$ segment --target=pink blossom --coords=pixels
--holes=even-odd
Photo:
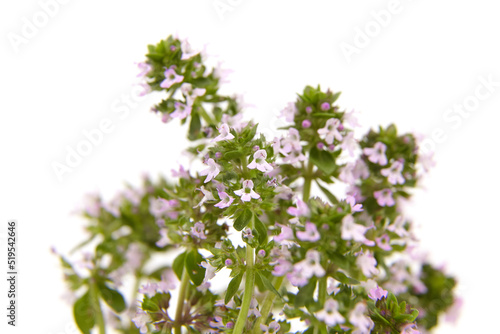
[[[152,69],[152,67],[150,64],[143,62],[139,62],[141,63],[137,63],[138,68],[142,71],[136,76],[139,77],[143,77],[147,75]]]
[[[398,216],[388,227],[387,225],[387,230],[388,230],[395,233],[401,237],[409,236],[409,232],[403,227],[406,223],[405,219],[401,216]]]
[[[354,157],[354,153],[358,147],[358,143],[356,139],[354,139],[354,134],[353,132],[349,132],[343,139],[341,145],[342,150],[344,150],[348,152],[351,157]]]
[[[380,206],[392,206],[396,203],[395,202],[392,196],[392,191],[387,188],[382,190],[374,192],[374,196]]]
[[[203,176],[207,175],[207,177],[204,182],[205,183],[206,183],[210,181],[217,176],[220,172],[220,167],[221,166],[216,163],[215,163],[214,159],[211,158],[205,163],[210,167],[200,172],[199,175]]]
[[[365,233],[369,228],[363,225],[355,223],[355,221],[352,215],[348,215],[343,218],[342,222],[341,231],[341,238],[344,240],[352,240],[363,243],[370,246],[375,245],[374,241],[369,240],[365,237]]]
[[[338,311],[338,302],[331,298],[326,301],[324,305],[324,309],[316,313],[316,318],[324,322],[329,326],[334,326],[338,324],[344,323],[345,319],[343,317]]]
[[[355,117],[355,112],[353,109],[351,112],[347,113],[344,114],[343,118],[344,122],[354,128],[355,127],[361,127],[361,126],[358,122],[358,120],[356,116]]]
[[[320,136],[321,139],[324,139],[327,144],[333,144],[334,140],[334,138],[340,141],[342,140],[342,136],[339,131],[339,127],[341,126],[340,120],[339,120],[335,118],[332,118],[327,120],[325,127],[320,129],[317,131]]]
[[[247,166],[249,169],[253,169],[257,168],[259,171],[264,172],[269,172],[273,170],[273,167],[267,162],[265,160],[267,157],[267,153],[265,150],[261,149],[257,151],[256,151],[253,156],[254,160]]]
[[[152,199],[151,197],[149,211],[154,217],[158,219],[167,216],[172,219],[177,219],[179,213],[174,209],[179,206],[179,202],[175,199],[169,200],[162,198]]]
[[[404,165],[402,162],[398,161],[394,161],[390,168],[386,168],[381,170],[381,174],[386,177],[388,178],[389,183],[394,184],[404,184],[405,180],[401,173],[403,171]]]
[[[171,270],[166,270],[162,273],[161,277],[161,281],[158,284],[158,291],[165,293],[169,292],[168,291],[176,289],[177,285],[177,279],[173,271]]]
[[[139,289],[139,293],[142,293],[146,295],[150,298],[153,297],[156,293],[157,288],[158,290],[158,286],[156,283],[148,282],[146,284],[141,286]]]
[[[187,39],[181,42],[181,49],[182,53],[181,60],[186,60],[191,58],[196,55],[200,53],[200,52],[195,51],[192,49],[190,44]]]
[[[184,119],[191,114],[192,108],[192,106],[188,104],[186,104],[179,102],[175,102],[174,107],[175,105],[175,110],[169,116],[173,118]]]
[[[241,196],[241,200],[245,202],[250,201],[253,197],[253,199],[257,199],[261,196],[253,190],[254,184],[252,180],[246,180],[242,182],[243,188],[239,190],[234,191],[235,195]]]
[[[320,239],[320,235],[318,232],[316,225],[311,222],[306,222],[305,225],[305,231],[300,231],[296,232],[297,238],[302,241],[306,241],[315,242],[319,240]]]
[[[224,140],[229,140],[234,139],[234,135],[231,134],[229,128],[228,124],[223,123],[218,129],[218,130],[220,134],[212,140],[212,142],[216,142]]]
[[[280,116],[286,118],[284,119],[288,122],[292,122],[294,121],[294,117],[297,112],[297,109],[295,103],[291,102],[289,102],[286,107],[282,110]]]
[[[292,271],[293,267],[291,263],[287,260],[283,258],[278,258],[274,264],[274,267],[272,273],[275,276],[282,276]]]
[[[356,201],[355,197],[350,195],[347,195],[346,198],[346,202],[350,205],[352,213],[359,212],[363,211],[362,207],[364,206],[361,204],[357,204]]]
[[[161,237],[156,243],[157,246],[161,248],[165,247],[167,244],[171,243],[171,241],[167,234],[169,232],[165,229],[161,229],[159,232]]]
[[[387,159],[385,154],[386,150],[386,145],[380,142],[376,142],[373,148],[365,148],[363,149],[363,153],[368,156],[368,160],[372,162],[373,163],[377,163],[383,166],[387,164]]]
[[[205,239],[207,238],[204,232],[205,228],[205,226],[202,222],[199,222],[195,223],[194,227],[191,227],[191,235],[200,239]]]
[[[279,331],[280,327],[279,323],[275,321],[272,321],[269,325],[269,326],[262,324],[260,324],[260,327],[263,332],[263,334],[271,334],[275,333]]]
[[[169,68],[171,69],[167,68],[164,73],[165,78],[160,85],[160,87],[168,89],[174,84],[182,82],[184,79],[184,77],[176,73],[174,67]]]
[[[193,89],[192,85],[188,83],[183,83],[180,88],[180,89],[182,93],[186,98],[186,104],[191,105],[192,105],[197,97],[201,97],[202,96],[206,93],[206,89],[204,88],[195,88]]]
[[[386,251],[388,251],[392,250],[392,247],[390,245],[390,239],[388,235],[386,234],[385,234],[380,237],[376,238],[375,239],[376,242],[378,247]]]
[[[135,324],[136,327],[140,329],[140,334],[144,334],[148,332],[148,329],[147,324],[151,322],[152,322],[152,320],[148,313],[145,312],[141,309],[137,309],[137,313],[131,321]]]
[[[370,277],[379,273],[379,270],[376,268],[377,262],[376,260],[370,252],[366,252],[368,253],[363,253],[357,256],[356,263],[366,277]]]
[[[370,289],[368,296],[371,299],[376,301],[382,299],[383,297],[387,298],[388,292],[388,291],[381,288],[382,287],[377,286],[376,288]]]
[[[228,207],[233,203],[234,199],[233,197],[228,195],[227,193],[222,191],[223,192],[218,192],[218,194],[221,200],[220,202],[214,205],[215,206],[220,208],[221,209]]]
[[[297,199],[296,203],[296,207],[290,207],[287,209],[287,213],[295,217],[289,220],[291,224],[292,223],[295,224],[299,222],[299,217],[306,216],[308,216],[310,211],[307,205],[303,200]]]
[[[367,307],[365,303],[361,302],[356,304],[354,309],[350,312],[349,317],[349,322],[356,327],[353,333],[360,334],[369,334],[374,327],[374,323],[370,317],[366,315],[367,311]]]
[[[211,191],[205,189],[204,186],[201,186],[200,190],[201,190],[204,196],[200,202],[194,207],[193,208],[201,207],[200,206],[204,203],[209,200],[215,200],[215,199]]]
[[[290,246],[294,244],[293,240],[294,236],[293,232],[291,228],[287,226],[278,224],[281,228],[281,233],[278,235],[273,237],[274,241],[281,245]]]
[[[405,324],[401,329],[401,330],[400,334],[420,334],[421,332],[413,328],[416,328],[416,325],[414,324]]]

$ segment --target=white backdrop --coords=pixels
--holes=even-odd
[[[142,173],[170,175],[183,147],[184,132],[173,124],[164,125],[148,110],[155,99],[149,98],[137,102],[130,98],[138,71],[134,63],[143,60],[147,44],[155,43],[173,32],[188,38],[194,47],[209,45],[209,54],[218,56],[226,67],[234,70],[227,91],[245,93],[245,101],[255,105],[247,112],[266,129],[273,129],[273,117],[308,84],[344,92],[338,102],[341,107],[361,111],[360,119],[365,128],[395,122],[401,131],[416,131],[424,134],[436,151],[436,166],[425,180],[425,190],[418,192],[409,206],[423,244],[436,264],[446,264],[447,271],[457,276],[460,282],[458,290],[465,301],[461,318],[455,327],[443,325],[437,334],[482,332],[494,326],[500,292],[493,283],[497,278],[499,217],[493,212],[499,198],[497,131],[500,118],[500,60],[498,11],[493,1],[372,0],[368,1],[202,0],[168,1],[25,0],[0,4],[1,39],[0,194],[0,236],[5,237],[7,219],[17,219],[19,223],[18,327],[14,329],[6,325],[5,239],[1,247],[0,326],[2,333],[26,333],[31,330],[44,334],[71,334],[72,311],[60,298],[65,289],[57,259],[49,252],[52,246],[64,253],[83,238],[83,221],[71,212],[80,205],[84,194],[99,190],[107,199],[126,182],[138,184]],[[98,127],[105,118],[113,124],[99,145],[59,181],[51,166],[55,161],[64,163],[67,153],[85,139],[84,133]]]

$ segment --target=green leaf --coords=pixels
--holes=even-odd
[[[258,234],[257,236],[259,241],[259,245],[260,245],[264,244],[267,240],[267,229],[265,225],[260,221],[256,215],[255,214],[254,221],[254,227]]]
[[[182,275],[185,263],[186,252],[183,252],[177,256],[173,262],[172,267],[172,268],[179,280],[182,280]]]
[[[332,99],[331,101],[331,105],[332,104],[338,99],[341,94],[341,92],[336,92],[338,93],[334,93],[331,99]]]
[[[263,274],[259,271],[256,271],[257,274],[261,280],[263,284],[266,289],[272,292],[281,299],[282,297],[268,278]]]
[[[253,216],[253,212],[250,209],[246,208],[241,213],[234,221],[234,228],[238,231],[240,231],[248,225]]]
[[[229,282],[224,301],[227,305],[231,299],[238,290],[242,280],[243,276],[243,272],[242,272],[235,277]]]
[[[312,277],[307,285],[303,286],[304,287],[299,288],[299,292],[297,294],[294,303],[295,308],[302,307],[314,301],[314,292],[316,288],[317,279],[314,277]]]
[[[333,278],[340,282],[344,284],[351,285],[356,285],[361,283],[355,279],[352,278],[347,276],[343,273],[339,271],[336,272],[336,273],[332,275]]]
[[[224,154],[224,159],[229,160],[231,160],[239,158],[243,156],[243,152],[242,152],[238,150],[232,150],[234,151],[229,151]]]
[[[92,306],[90,294],[88,290],[84,295],[77,300],[74,305],[73,312],[76,324],[82,333],[86,334],[90,334],[90,330],[94,327],[96,318],[95,313]]]
[[[339,202],[335,196],[326,188],[322,186],[319,182],[316,182],[321,191],[323,192],[332,204],[338,204]]]
[[[99,290],[102,298],[108,306],[114,310],[115,312],[119,313],[125,310],[126,306],[125,301],[122,295],[117,291],[110,288],[104,284],[100,284],[99,286]]]
[[[155,313],[160,311],[160,309],[156,301],[154,301],[150,298],[146,296],[143,299],[143,301],[141,307],[144,311]]]
[[[201,125],[201,121],[199,116],[198,113],[192,113],[191,116],[188,138],[190,140],[194,140],[198,139],[200,133]]]
[[[190,278],[193,283],[197,286],[201,285],[205,276],[205,268],[201,267],[201,262],[204,261],[203,255],[199,254],[197,250],[192,250],[186,255],[185,260],[186,269]]]
[[[330,153],[326,151],[320,150],[322,151],[319,150],[315,147],[313,147],[310,152],[310,160],[322,171],[326,174],[331,174],[336,168],[335,161]]]
[[[314,113],[313,112],[312,117],[319,118],[334,118],[334,114],[332,113]]]

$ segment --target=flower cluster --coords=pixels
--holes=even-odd
[[[307,86],[295,102],[287,103],[281,114],[288,125],[272,141],[257,133],[258,125],[241,117],[242,109],[238,98],[219,95],[219,84],[225,80],[222,70],[206,68],[203,53],[194,51],[186,41],[170,37],[148,49],[147,60],[139,65],[148,90],[160,92],[165,97],[153,109],[166,123],[176,119],[187,126],[187,138],[196,145],[187,149],[200,161],[199,168],[173,170],[171,181],[145,179],[141,189],[129,188],[108,203],[94,196],[85,208],[90,238],[79,247],[90,247],[81,270],[61,255],[66,280],[75,295],[74,312],[76,324],[84,334],[96,326],[102,334],[108,325],[123,333],[268,333],[424,333],[436,326],[439,315],[453,310],[455,281],[416,253],[412,225],[401,210],[401,200],[408,198],[419,179],[418,143],[412,134],[398,134],[396,126],[380,127],[359,138],[354,130],[358,125],[354,113],[341,110],[335,103],[340,94]],[[123,280],[135,280],[134,295],[127,301],[123,293]],[[334,195],[330,186],[334,183],[345,184],[345,194]],[[218,274],[228,272],[230,279],[222,285]],[[176,305],[170,305],[172,290],[176,291]]]

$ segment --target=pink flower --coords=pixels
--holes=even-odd
[[[253,154],[254,160],[247,166],[249,169],[253,169],[257,168],[259,171],[264,172],[269,172],[273,170],[273,167],[267,162],[265,160],[267,157],[267,153],[265,150],[261,149],[257,151]]]
[[[363,153],[368,156],[368,160],[372,162],[373,163],[377,163],[383,166],[387,164],[387,159],[385,154],[386,150],[386,145],[380,142],[376,142],[373,148],[365,148],[363,149]]]
[[[133,319],[132,317],[132,321],[136,326],[136,327],[140,329],[140,334],[144,334],[148,332],[148,329],[147,324],[152,321],[152,320],[148,313],[144,312],[142,309],[138,309],[136,314]]]
[[[281,111],[281,117],[284,117],[287,122],[292,122],[294,121],[294,117],[297,112],[297,109],[294,102],[289,102],[285,108]]]
[[[215,204],[215,206],[220,208],[221,209],[228,207],[233,203],[234,199],[234,198],[230,196],[225,192],[221,191],[223,192],[218,192],[218,194],[221,200],[219,203]]]
[[[141,63],[137,63],[138,68],[142,71],[136,76],[139,77],[143,77],[145,76],[151,71],[152,67],[151,65],[143,62],[139,62]]]
[[[204,232],[205,228],[205,226],[203,223],[199,222],[198,222],[196,223],[195,223],[194,227],[191,227],[191,235],[200,239],[205,239],[207,238]]]
[[[304,216],[308,216],[309,214],[309,209],[307,205],[303,200],[297,199],[296,203],[296,207],[290,207],[287,209],[287,213],[293,216],[295,216],[295,218],[289,219],[290,223],[295,224],[299,222],[299,217]]]
[[[360,334],[367,334],[371,333],[371,329],[374,327],[374,323],[369,316],[366,315],[367,311],[367,307],[365,303],[361,302],[356,304],[354,309],[350,312],[349,317],[349,322],[356,327],[353,333]]]
[[[363,243],[369,246],[375,245],[375,242],[368,240],[365,236],[366,231],[370,228],[360,224],[356,224],[354,218],[349,214],[343,218],[342,222],[341,231],[341,238],[344,240],[352,240]]]
[[[386,234],[383,235],[375,239],[378,247],[386,251],[388,251],[392,250],[392,247],[390,245],[390,239],[388,235]]]
[[[358,123],[358,120],[356,116],[355,117],[355,112],[353,109],[351,112],[347,113],[344,114],[343,118],[344,122],[354,128],[354,127],[358,127],[362,126]]]
[[[368,296],[371,299],[375,301],[378,300],[382,299],[383,297],[387,298],[388,292],[388,291],[381,288],[382,287],[377,286],[376,288],[370,289]]]
[[[325,302],[324,309],[316,313],[316,318],[322,321],[329,326],[334,326],[338,324],[344,323],[345,319],[343,317],[338,311],[338,302],[331,298]]]
[[[392,196],[392,191],[387,188],[382,190],[374,192],[374,196],[380,206],[392,206],[396,203],[395,202]]]
[[[387,177],[389,182],[392,184],[404,184],[405,180],[401,173],[403,171],[404,165],[402,162],[398,161],[394,161],[390,168],[386,168],[381,170],[381,174],[386,177]]]
[[[145,294],[146,295],[150,298],[153,297],[156,293],[157,288],[158,290],[158,285],[155,283],[147,282],[146,284],[141,286],[139,289],[139,293]]]
[[[302,241],[307,241],[314,242],[319,240],[320,239],[320,235],[318,232],[316,225],[311,222],[306,222],[305,227],[305,231],[298,231],[296,234],[298,239]]]
[[[188,83],[183,83],[180,88],[182,93],[186,98],[186,102],[188,105],[192,105],[197,97],[201,97],[202,96],[206,93],[206,89],[204,88],[197,88],[193,89],[192,85]]]
[[[321,139],[324,139],[327,144],[333,144],[334,138],[340,141],[342,140],[342,136],[339,131],[339,127],[341,126],[340,120],[336,119],[337,118],[332,118],[327,120],[325,127],[320,129],[317,131],[320,136]]]
[[[181,42],[181,49],[182,53],[181,60],[186,60],[191,58],[196,55],[200,53],[200,52],[195,51],[192,49],[190,44],[187,39]]]
[[[239,190],[234,191],[235,194],[241,197],[241,200],[245,202],[251,200],[251,198],[256,199],[260,198],[260,195],[253,190],[254,185],[252,180],[246,180],[242,182],[243,188]]]
[[[278,235],[273,237],[273,240],[278,243],[278,244],[288,246],[290,246],[295,243],[293,242],[294,236],[293,232],[291,228],[287,226],[278,224],[281,228],[281,233]]]
[[[167,68],[164,73],[165,78],[160,85],[160,87],[168,89],[173,85],[177,83],[179,83],[183,81],[184,77],[176,73],[174,68],[172,67],[169,69]]]
[[[165,229],[161,229],[159,232],[161,237],[156,243],[157,246],[161,248],[165,247],[167,244],[171,243],[171,241],[168,236],[167,234],[167,230]]]
[[[401,329],[401,330],[400,334],[420,334],[421,332],[417,330],[413,329],[417,326],[414,324],[405,324]]]
[[[387,225],[387,230],[388,230],[395,233],[401,237],[409,236],[409,232],[403,227],[406,223],[406,222],[402,216],[398,216],[388,227]]]
[[[212,140],[212,142],[216,142],[224,140],[229,140],[234,139],[234,135],[231,134],[229,128],[228,124],[223,123],[218,129],[218,130],[220,134]]]
[[[275,333],[279,331],[280,327],[279,323],[275,321],[272,321],[269,325],[269,326],[262,324],[260,324],[260,327],[263,332],[263,334],[271,334]]]
[[[220,167],[221,166],[216,163],[215,163],[214,159],[211,158],[205,163],[210,167],[200,172],[199,175],[203,176],[207,175],[207,177],[204,182],[205,183],[206,183],[210,181],[217,176],[220,172]]]
[[[356,204],[356,200],[354,196],[349,195],[347,196],[346,197],[346,201],[351,207],[351,211],[352,213],[359,212],[363,211],[362,207],[364,206],[361,204]]]
[[[353,157],[355,152],[358,147],[358,143],[356,139],[354,139],[354,134],[353,132],[349,132],[343,139],[341,145],[342,150],[344,150],[348,152],[351,157]]]
[[[196,208],[201,206],[205,202],[208,200],[215,200],[215,199],[211,191],[205,189],[204,186],[201,186],[201,189],[200,189],[204,195],[204,196],[200,202],[194,207],[192,208]]]
[[[170,115],[170,117],[175,118],[184,119],[191,114],[192,108],[192,106],[188,104],[184,104],[180,102],[175,102],[174,107],[175,105],[175,110]]]
[[[376,268],[377,262],[376,260],[371,253],[367,252],[368,253],[363,253],[357,256],[356,263],[366,277],[370,277],[379,273],[378,269]]]
[[[174,290],[177,286],[177,279],[173,271],[171,270],[167,270],[163,272],[161,276],[161,280],[158,284],[158,291],[165,293],[166,293],[171,290]]]

